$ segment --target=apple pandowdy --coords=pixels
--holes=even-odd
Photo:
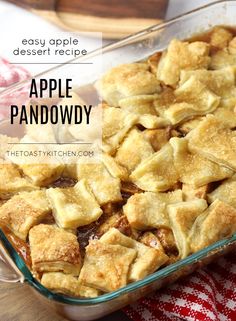
[[[68,295],[82,297],[94,297],[124,287],[129,283],[142,279],[161,268],[204,248],[221,239],[229,237],[236,232],[236,59],[236,38],[231,30],[224,27],[216,27],[205,36],[186,41],[173,39],[164,52],[155,54],[146,60],[118,66],[107,72],[95,85],[103,101],[103,141],[101,162],[90,164],[49,164],[21,165],[13,157],[10,164],[3,159],[7,144],[18,139],[1,135],[1,155],[0,174],[3,178],[0,184],[0,222],[10,230],[13,236],[29,247],[31,258],[30,268],[37,279],[48,289]],[[76,128],[68,125],[67,132],[76,138]],[[54,142],[53,131],[48,128],[43,135],[50,135]],[[34,135],[34,129],[27,127],[27,136]]]

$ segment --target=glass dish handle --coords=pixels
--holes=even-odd
[[[17,268],[7,253],[0,241],[0,282],[12,283],[21,282],[23,283],[24,281],[24,277],[23,275]]]

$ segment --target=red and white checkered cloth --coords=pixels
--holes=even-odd
[[[18,82],[25,80],[30,77],[30,73],[26,70],[20,66],[13,65],[9,63],[6,59],[0,58],[0,93],[5,89],[10,86]],[[0,121],[8,117],[10,109],[10,105],[15,104],[19,105],[23,104],[27,101],[28,95],[28,89],[24,88],[16,91],[10,94],[7,94],[1,97],[0,98]]]
[[[236,250],[206,267],[164,289],[158,291],[154,294],[140,300],[136,303],[123,309],[131,320],[138,321],[236,321]]]
[[[158,291],[151,296],[147,297],[124,309],[125,313],[134,321],[236,321],[236,252],[233,252],[213,263],[207,267],[196,272],[190,276],[185,278],[166,288]],[[1,90],[17,82],[27,79],[30,75],[26,70],[21,67],[9,64],[6,60],[0,58],[0,90]],[[4,118],[8,115],[10,104],[23,103],[27,100],[27,90],[20,90],[12,94],[9,94],[2,98],[0,96],[0,120]]]

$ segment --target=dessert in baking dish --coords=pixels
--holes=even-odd
[[[154,54],[145,61],[117,66],[109,71],[96,83],[96,87],[103,100],[103,154],[99,163],[87,164],[76,163],[72,165],[60,164],[24,166],[17,164],[13,158],[11,164],[1,163],[0,172],[5,179],[0,184],[0,196],[1,200],[0,215],[1,226],[21,254],[24,246],[26,261],[36,278],[46,287],[53,291],[78,297],[93,297],[116,290],[132,282],[140,280],[161,268],[185,257],[223,238],[229,237],[236,232],[236,59],[236,39],[234,30],[224,27],[217,27],[205,34],[184,42],[174,38],[164,52]],[[1,137],[2,142],[7,141],[8,137]],[[73,137],[74,130],[68,130]]]

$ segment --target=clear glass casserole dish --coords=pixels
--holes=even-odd
[[[24,282],[28,283],[38,297],[57,311],[69,319],[74,320],[91,320],[99,318],[125,306],[130,303],[161,287],[166,284],[173,282],[178,278],[190,273],[203,265],[208,263],[217,256],[232,250],[236,247],[236,235],[218,242],[184,259],[164,268],[141,280],[128,285],[116,291],[91,299],[79,299],[65,296],[53,293],[46,289],[34,278],[23,260],[17,253],[2,230],[0,228],[0,251],[2,258],[0,261],[0,281],[5,282]],[[203,7],[169,21],[163,24],[155,26],[102,49],[103,59],[102,73],[120,63],[127,63],[144,59],[156,52],[165,49],[172,38],[185,39],[197,33],[201,33],[209,29],[215,25],[220,25],[235,26],[236,0],[229,0],[227,1],[219,1]],[[43,76],[55,78],[58,73],[71,73],[74,67],[69,64],[52,69],[44,73]],[[0,99],[7,95],[12,93],[27,85],[27,80],[5,91],[0,95]],[[91,72],[87,77],[84,84],[93,82],[95,75]],[[96,52],[92,53],[93,57],[101,53],[101,49]],[[79,82],[78,85],[84,85]]]

